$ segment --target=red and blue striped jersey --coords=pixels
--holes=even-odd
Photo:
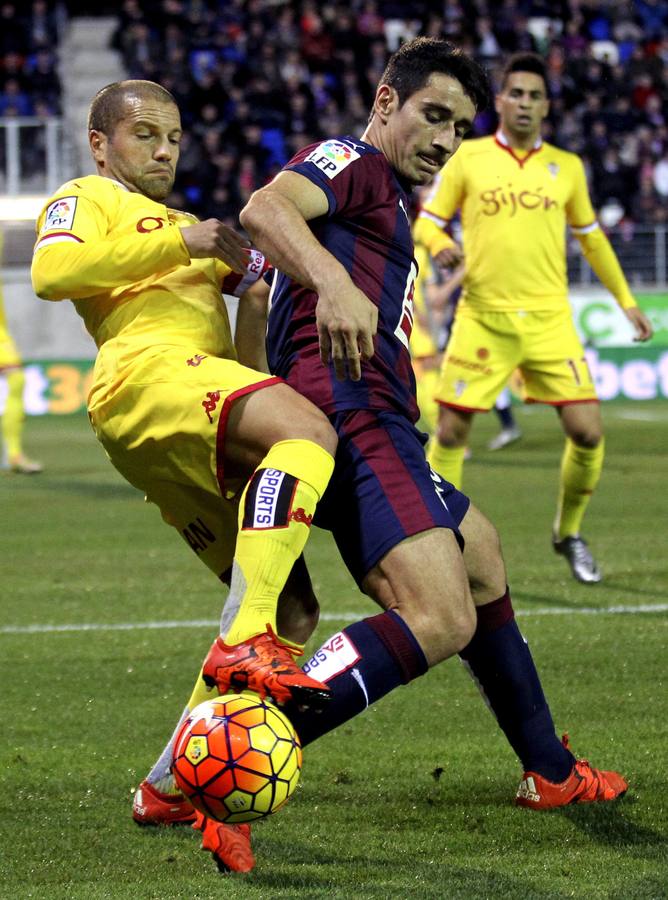
[[[332,139],[305,147],[284,168],[302,175],[322,189],[328,198],[328,214],[308,223],[317,239],[345,267],[355,285],[378,307],[378,332],[374,339],[375,353],[371,360],[363,363],[361,381],[337,381],[332,364],[326,369],[320,361],[315,312],[317,294],[277,271],[274,276],[268,322],[267,349],[270,368],[329,415],[342,411],[357,409],[393,410],[407,416],[414,423],[418,417],[414,378],[408,346],[413,317],[413,289],[417,272],[408,214],[409,200],[404,186],[381,151],[368,144],[348,138]]]

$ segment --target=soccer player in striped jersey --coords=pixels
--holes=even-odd
[[[536,809],[617,797],[626,790],[626,782],[618,773],[597,771],[575,757],[557,735],[530,652],[516,624],[497,533],[489,521],[459,491],[433,471],[425,460],[422,437],[415,427],[418,414],[409,350],[416,268],[407,213],[407,191],[430,181],[459,147],[485,97],[485,79],[474,62],[443,40],[419,39],[404,44],[390,59],[378,88],[369,124],[361,138],[328,139],[300,150],[271,184],[254,193],[240,217],[253,241],[277,267],[271,291],[266,343],[270,368],[326,412],[339,437],[334,475],[313,522],[331,530],[343,559],[359,585],[384,611],[347,627],[327,640],[304,668],[329,685],[333,698],[321,715],[290,708],[289,713],[305,745],[444,659],[458,652],[474,676],[525,769],[516,802]],[[363,329],[332,333],[325,320],[332,308],[344,319],[363,322],[371,305],[378,319],[371,353]]]
[[[566,439],[561,465],[559,496],[553,530],[553,549],[567,558],[575,579],[590,584],[601,580],[601,572],[580,532],[583,517],[601,473],[604,454],[603,429],[597,395],[569,307],[565,251],[566,224],[577,238],[589,263],[624,311],[640,342],[652,336],[651,322],[637,306],[610,243],[599,226],[589,198],[583,165],[578,157],[541,140],[541,124],[549,109],[545,68],[542,59],[533,53],[512,56],[505,70],[496,104],[500,122],[496,135],[466,142],[441,173],[414,227],[415,240],[429,250],[436,261],[448,267],[461,261],[462,251],[445,230],[456,212],[461,209],[463,253],[467,263],[462,293],[436,396],[440,406],[437,436],[429,452],[430,463],[446,480],[461,486],[464,455],[474,414],[488,411],[515,368],[522,373],[526,402],[548,403],[556,408]]]

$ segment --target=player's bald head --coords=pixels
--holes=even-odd
[[[163,104],[170,104],[178,108],[176,101],[171,93],[160,85],[153,81],[134,79],[130,79],[106,85],[96,94],[90,104],[88,118],[88,129],[102,132],[108,136],[112,134],[118,122],[126,116],[129,104],[147,102],[155,102]]]

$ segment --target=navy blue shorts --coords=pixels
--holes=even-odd
[[[334,473],[316,512],[314,524],[332,532],[345,564],[359,585],[365,576],[389,550],[411,536],[438,526],[453,530],[462,550],[464,543],[459,527],[470,505],[468,497],[437,475],[426,461],[424,450],[425,436],[403,416],[394,412],[362,410],[337,414],[329,418],[339,436]]]

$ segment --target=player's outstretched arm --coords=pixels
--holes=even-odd
[[[198,258],[218,258],[237,273],[245,273],[248,263],[248,255],[244,250],[250,246],[249,242],[231,228],[218,220],[212,218],[180,229],[191,259]]]
[[[652,325],[646,315],[637,306],[617,257],[607,237],[599,226],[585,233],[575,233],[582,248],[583,253],[597,276],[605,287],[611,292],[635,329],[634,341],[645,341],[651,338],[653,333]]]
[[[240,215],[240,220],[253,242],[277,268],[299,283],[319,294],[316,310],[321,359],[325,365],[332,359],[338,378],[361,379],[361,360],[370,359],[374,352],[373,337],[377,328],[377,308],[354,284],[340,262],[319,243],[308,225],[308,221],[328,214],[328,201],[324,192],[306,178],[294,172],[282,172],[272,183],[254,193]]]

